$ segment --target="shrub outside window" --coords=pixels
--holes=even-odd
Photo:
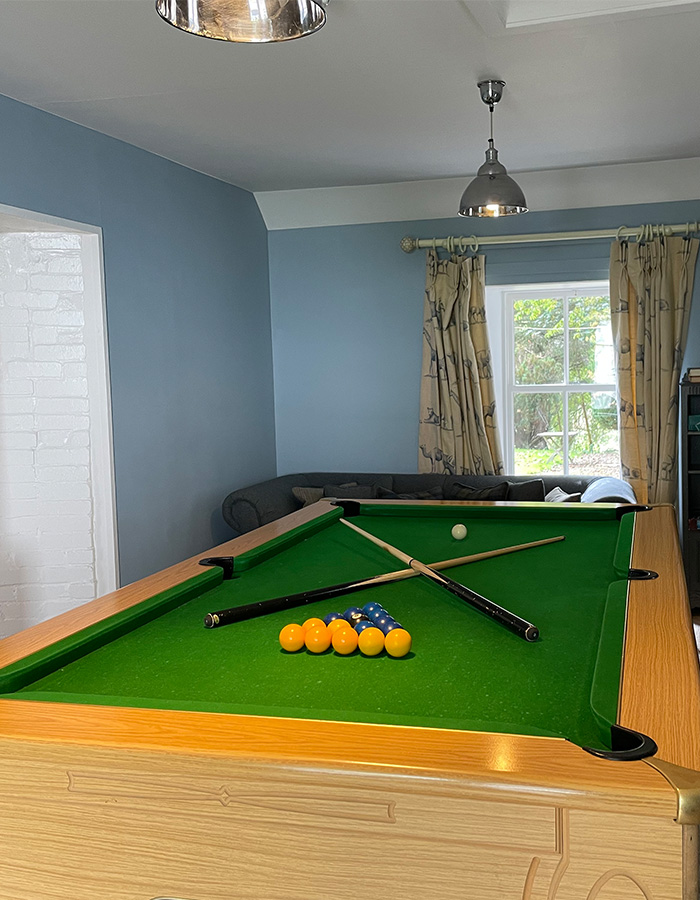
[[[620,467],[615,375],[608,289],[607,282],[539,285],[536,289],[504,290],[506,330],[506,451],[514,474],[612,475],[619,477]]]

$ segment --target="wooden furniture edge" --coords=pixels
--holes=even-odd
[[[632,567],[655,570],[661,577],[648,581],[631,581],[630,588],[619,713],[619,723],[648,735],[658,743],[658,757],[674,765],[700,772],[700,671],[678,542],[675,512],[672,507],[657,507],[636,517]]]
[[[700,772],[675,765],[653,756],[646,761],[648,765],[663,775],[676,793],[677,810],[675,818],[678,824],[700,826]]]
[[[222,757],[268,765],[389,773],[445,781],[527,798],[537,794],[540,802],[565,802],[580,808],[637,811],[668,818],[676,815],[676,796],[665,778],[641,762],[618,763],[594,758],[577,746],[563,739],[414,727],[161,710],[46,703],[32,701],[0,700],[0,740],[87,745],[203,757]]]
[[[630,589],[619,712],[620,724],[651,736],[658,745],[658,753],[644,762],[664,776],[676,794],[676,821],[685,825],[700,825],[700,669],[679,545],[675,508],[669,504],[662,504],[636,517],[632,567],[657,571],[660,578],[649,581],[631,581]]]

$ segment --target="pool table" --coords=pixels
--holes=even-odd
[[[0,883],[8,900],[152,900],[157,897],[184,900],[340,900],[361,895],[401,898],[657,898],[697,899],[697,829],[700,822],[700,682],[672,510],[602,504],[322,502],[0,643]],[[394,558],[344,525],[343,517],[426,564],[558,536],[565,540],[451,568],[446,574],[538,626],[540,639],[528,643],[421,575],[207,630],[205,614],[401,569]],[[413,650],[404,658],[282,652],[276,636],[284,624],[375,600],[413,634]],[[466,540],[451,537],[456,522],[468,526]]]

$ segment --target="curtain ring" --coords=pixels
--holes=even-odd
[[[448,236],[445,240],[445,248],[449,254],[454,254],[454,239],[452,236]]]
[[[463,254],[465,253],[467,248],[466,247],[465,242],[466,238],[464,236],[460,236],[458,239],[460,252]]]
[[[432,240],[432,246],[433,252],[437,253],[437,240],[438,239],[434,238]]]
[[[625,225],[621,225],[617,230],[615,238],[618,243],[622,242],[623,238],[622,231],[627,229]]]
[[[479,243],[478,238],[474,235],[470,235],[470,248],[472,252],[476,254],[479,248]]]

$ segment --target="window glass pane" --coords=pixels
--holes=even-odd
[[[596,391],[598,392],[570,393],[568,403],[569,437],[569,473],[573,475],[605,475],[620,477],[620,461],[616,398],[614,392]]]
[[[514,303],[514,367],[516,384],[561,384],[564,379],[564,304],[561,298],[518,299]]]
[[[514,474],[537,474],[542,473],[561,474],[563,470],[563,395],[559,393],[546,393],[517,393],[513,394],[514,424]]]
[[[573,297],[569,302],[569,382],[592,384],[615,384],[614,360],[608,296]]]

